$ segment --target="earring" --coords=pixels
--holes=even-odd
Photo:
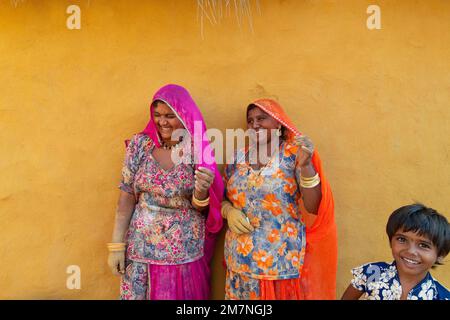
[[[278,128],[277,132],[276,130],[276,134],[279,138],[282,134],[281,127],[279,128]]]

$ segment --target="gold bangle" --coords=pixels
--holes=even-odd
[[[300,177],[300,186],[304,188],[313,188],[320,184],[320,180],[321,181],[319,176],[318,173],[313,177],[308,178]]]
[[[126,245],[126,243],[107,243],[107,247],[110,252],[116,252],[125,251]]]
[[[109,250],[108,248],[109,252],[123,252],[127,250],[124,248],[122,248],[118,249],[120,248],[114,249],[109,248]]]
[[[318,177],[319,179],[319,175],[317,172],[314,176],[310,177],[306,177],[302,176],[300,177],[302,181],[308,182],[309,181],[315,181]]]
[[[107,246],[110,247],[125,247],[126,245],[126,243],[125,242],[122,242],[118,243],[107,243]]]
[[[300,185],[301,187],[309,189],[313,188],[320,184],[320,180],[317,180],[317,181],[310,183],[305,183],[301,182]]]
[[[125,251],[125,248],[108,248],[108,251],[111,252],[116,252]]]
[[[314,179],[306,180],[301,177],[300,178],[300,183],[302,183],[306,185],[313,184],[317,182],[318,181],[320,181],[320,177],[318,176],[317,175]]]
[[[198,204],[209,204],[210,197],[209,199],[209,197],[203,200],[201,200],[197,199],[193,194],[193,201],[194,201]]]
[[[310,185],[308,185],[300,184],[301,187],[306,189],[310,189],[314,188],[321,183],[320,182],[319,180],[317,183]]]
[[[209,205],[209,203],[210,197],[206,198],[207,199],[201,200],[197,199],[193,193],[192,200],[193,204],[199,207],[205,207]]]
[[[115,249],[111,248],[108,248],[108,251],[111,252],[123,252],[127,250],[124,248],[113,248]]]

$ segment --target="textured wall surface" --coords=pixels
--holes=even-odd
[[[450,195],[450,0],[384,1],[347,0],[343,1],[261,0],[261,14],[253,13],[254,34],[245,26],[241,30],[231,16],[215,26],[205,24],[203,40],[196,18],[196,1],[105,1],[23,1],[14,6],[12,1],[0,1],[0,256],[2,260],[0,275],[0,298],[7,299],[116,299],[119,281],[109,273],[105,243],[110,240],[115,209],[119,192],[117,188],[124,151],[123,140],[144,128],[148,118],[148,102],[159,87],[167,83],[177,83],[187,87],[203,111],[208,127],[223,129],[244,126],[245,107],[254,97],[277,97],[301,130],[312,138],[321,154],[326,172],[334,191],[339,240],[338,297],[349,283],[351,268],[369,261],[391,260],[391,255],[384,229],[388,215],[397,207],[418,200],[449,215]],[[213,270],[213,298],[223,299],[222,241],[218,245]],[[381,8],[382,30],[368,30],[366,8],[375,1]],[[81,290],[66,289],[66,267],[77,264],[81,269]],[[75,3],[81,7],[81,30],[68,30],[66,7]],[[445,264],[432,273],[445,285],[450,287],[450,268]]]

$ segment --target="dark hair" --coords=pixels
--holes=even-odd
[[[397,209],[391,214],[387,222],[386,231],[390,241],[396,232],[401,229],[405,232],[411,231],[423,236],[427,236],[436,247],[438,252],[438,257],[444,257],[450,252],[450,226],[446,218],[435,210],[419,203],[404,206]],[[440,264],[438,261],[436,264]]]
[[[285,139],[286,138],[287,130],[285,126],[281,125],[281,138]],[[249,111],[250,111],[255,108],[259,108],[258,106],[254,104],[250,104],[247,108],[247,118],[248,116]],[[264,110],[261,111],[265,112]]]
[[[159,103],[164,103],[165,105],[165,102],[161,100],[155,99],[157,100],[155,100],[151,103],[151,107],[157,107],[155,106]]]

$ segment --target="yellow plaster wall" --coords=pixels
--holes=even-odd
[[[105,243],[110,240],[118,192],[117,188],[124,151],[123,140],[142,129],[148,120],[148,102],[159,87],[167,83],[178,83],[187,87],[203,111],[208,126],[222,129],[244,126],[244,109],[249,100],[264,96],[277,97],[301,130],[311,136],[320,152],[335,196],[339,243],[338,297],[350,281],[350,268],[369,261],[392,259],[384,231],[387,216],[397,207],[418,200],[448,214],[450,205],[450,112],[450,0],[391,1],[345,0],[341,1],[261,0],[261,16],[254,11],[254,34],[245,27],[240,29],[231,17],[216,26],[205,25],[203,41],[196,19],[196,1],[186,0],[148,1],[31,1],[4,1],[0,3],[0,255],[2,262],[0,274],[0,299],[115,299],[118,294],[118,281],[107,268]],[[224,275],[221,265],[222,241],[214,261],[213,298],[222,299]],[[378,4],[382,11],[382,29],[370,31],[366,26],[368,4]],[[66,267],[77,264],[81,269],[81,290],[67,290]],[[72,3],[81,7],[81,30],[68,30],[66,9]],[[434,274],[445,286],[450,287],[450,268],[442,265]]]

